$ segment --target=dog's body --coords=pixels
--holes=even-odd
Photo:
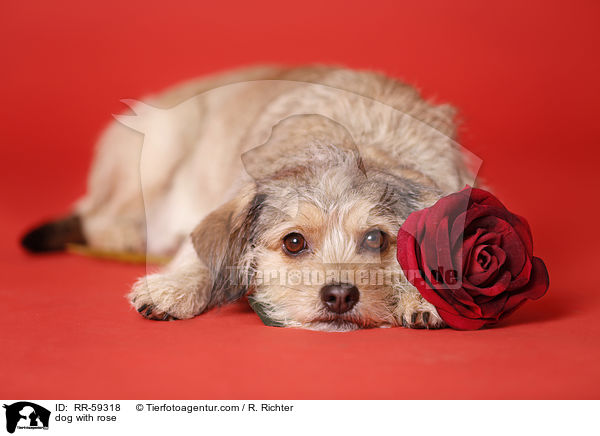
[[[102,134],[90,176],[87,195],[76,204],[73,217],[44,227],[27,236],[24,244],[34,250],[62,248],[66,242],[83,242],[95,248],[113,251],[141,251],[161,255],[177,253],[165,270],[138,280],[130,295],[133,306],[149,319],[188,319],[213,306],[230,302],[251,291],[272,319],[284,325],[324,330],[342,330],[380,326],[443,327],[437,312],[404,279],[395,258],[395,234],[410,212],[430,205],[440,197],[474,182],[454,141],[453,110],[447,106],[435,106],[423,100],[413,88],[378,74],[325,67],[294,68],[262,67],[238,71],[184,84],[158,96],[131,105],[136,116],[121,116]],[[372,279],[360,281],[357,277],[365,274]]]

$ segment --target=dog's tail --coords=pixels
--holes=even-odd
[[[48,222],[36,227],[25,234],[21,239],[21,243],[24,248],[31,252],[44,252],[61,251],[65,250],[68,244],[78,244],[85,245],[86,241],[83,232],[81,218],[77,215],[72,215]]]

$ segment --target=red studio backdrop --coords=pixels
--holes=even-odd
[[[104,1],[95,6],[82,2],[7,1],[0,4],[1,87],[0,124],[0,312],[0,398],[119,398],[218,399],[231,398],[340,399],[600,398],[600,328],[598,198],[600,67],[599,3],[591,1],[478,2],[474,1],[399,1],[208,2]],[[31,257],[17,245],[24,228],[42,219],[62,214],[83,191],[96,136],[112,115],[124,109],[121,98],[137,98],[185,79],[228,68],[263,62],[298,64],[319,62],[380,70],[418,86],[426,97],[454,104],[459,110],[461,144],[484,160],[480,176],[509,209],[528,218],[533,230],[535,254],[544,259],[550,272],[550,289],[543,299],[528,304],[496,328],[479,331],[380,329],[338,334],[265,327],[244,301],[190,320],[164,323],[143,320],[123,297],[145,267],[62,254]]]

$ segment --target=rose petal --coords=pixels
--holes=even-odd
[[[495,197],[494,195],[487,191],[477,188],[471,188],[470,195],[470,203],[475,203],[499,208],[506,209],[502,202]]]
[[[497,320],[502,312],[504,308],[509,296],[505,293],[501,293],[494,299],[480,306],[482,314],[482,318]]]
[[[425,235],[422,241],[419,242],[419,248],[421,251],[421,260],[420,264],[425,275],[428,279],[432,281],[437,283],[436,278],[432,276],[432,270],[437,271],[437,250],[435,238],[433,235]]]
[[[495,217],[507,223],[515,232],[524,245],[528,257],[531,257],[533,252],[533,247],[531,231],[528,223],[524,218],[514,214],[504,208],[493,207],[483,204],[478,204],[470,207],[465,219],[465,229],[471,226],[473,221],[483,217]]]
[[[462,267],[462,271],[464,272],[468,271],[468,263],[470,263],[473,248],[476,246],[478,239],[485,233],[484,229],[477,229],[475,233],[467,237],[462,245],[457,247],[457,249],[453,249],[453,256],[458,256],[458,253],[462,252],[463,262]]]
[[[514,214],[510,214],[507,220],[518,234],[526,249],[528,257],[532,257],[533,253],[533,240],[531,230],[529,225],[526,219],[518,215]]]
[[[489,246],[480,246],[484,248],[480,250],[475,254],[475,263],[480,266],[481,271],[487,271],[492,263],[493,259],[497,261],[492,255],[489,250]]]
[[[528,300],[536,300],[542,297],[547,292],[549,285],[549,277],[547,269],[544,263],[540,258],[534,257],[532,260],[532,271],[530,283],[519,292],[510,295],[499,318],[502,319],[508,316],[521,306]]]
[[[542,259],[535,257],[532,260],[532,268],[530,280],[528,284],[518,291],[518,293],[512,293],[511,297],[521,296],[521,297],[532,300],[536,300],[545,295],[549,287],[549,275],[545,264]]]
[[[498,261],[498,269],[501,269],[504,265],[506,261],[507,257],[506,253],[505,252],[500,246],[495,245],[491,246],[490,247],[493,257],[495,257]]]
[[[463,282],[463,288],[471,295],[478,295],[495,296],[500,294],[506,291],[510,283],[511,279],[510,272],[504,271],[498,280],[494,282],[494,284],[488,287],[480,287],[470,283],[466,278]]]
[[[470,268],[469,274],[465,275],[465,280],[478,287],[483,288],[491,286],[500,272],[506,258],[506,256],[501,248],[496,246],[479,246],[476,250],[476,254],[472,257],[479,256],[479,252],[485,252],[489,253],[490,260],[487,269],[483,269],[476,260],[472,260],[474,266]]]
[[[450,249],[449,221],[448,217],[444,217],[441,222],[437,230],[436,237],[437,266],[441,271],[443,275],[451,271],[456,271],[456,276],[459,277],[462,275],[462,271],[457,268],[462,264],[462,253],[453,259],[452,254]]]
[[[428,232],[419,243],[419,248],[421,251],[421,255],[419,264],[422,270],[423,276],[433,289],[439,290],[458,287],[456,283],[450,284],[444,283],[444,275],[451,270],[455,270],[450,260],[449,266],[445,261],[440,262],[438,258],[439,245],[434,236],[439,235],[440,243],[443,245],[442,241],[447,233],[447,227],[448,217],[441,217],[440,221],[436,222],[437,217],[431,218],[429,215],[426,222],[428,226],[427,229]]]
[[[470,273],[465,276],[466,281],[478,287],[484,287],[496,277],[499,271],[498,264],[499,266],[498,259],[488,254],[489,258],[488,265],[488,269],[483,269],[481,265],[477,261],[473,261],[474,266],[470,268]]]
[[[492,300],[498,296],[490,296],[482,295],[483,294],[473,297],[474,302],[480,306],[491,301]]]
[[[461,247],[465,244],[467,238],[474,233],[476,233],[476,230],[469,229],[470,231],[466,234],[465,229],[466,210],[460,213],[455,219],[452,223],[450,231],[450,241],[453,251]],[[483,233],[486,231],[482,229]]]
[[[501,236],[493,233],[486,234],[484,229],[478,228],[474,235],[468,236],[461,250],[460,248],[454,251],[459,254],[462,251],[463,255],[463,275],[468,275],[470,270],[471,263],[475,261],[474,256],[474,251],[478,246],[487,244],[488,243],[497,245],[501,240]],[[458,254],[454,254],[455,258]]]
[[[452,305],[457,313],[463,315],[473,317],[473,318],[481,316],[481,310],[478,304],[476,304],[472,296],[463,288],[458,288],[456,289],[445,289],[439,293],[446,301]]]
[[[516,277],[514,277],[508,289],[506,290],[511,291],[516,290],[526,285],[530,280],[532,265],[530,260],[526,259],[525,263],[522,270],[520,272]]]
[[[504,220],[494,217],[481,217],[471,224],[485,228],[493,228],[494,233],[499,234],[501,238],[500,246],[507,255],[506,266],[511,272],[512,277],[515,278],[522,274],[527,265],[528,255],[525,247],[519,236],[511,225]]]

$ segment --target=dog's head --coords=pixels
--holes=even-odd
[[[213,302],[233,300],[250,291],[271,319],[284,325],[321,330],[345,331],[363,327],[389,326],[398,324],[396,313],[401,287],[407,286],[396,258],[396,236],[402,223],[411,212],[431,204],[440,194],[434,183],[415,171],[388,165],[375,155],[360,153],[341,126],[329,125],[326,130],[328,139],[314,135],[299,148],[291,136],[278,137],[276,129],[271,140],[285,140],[286,145],[273,148],[272,144],[246,158],[254,180],[243,189],[238,196],[208,216],[194,232],[192,236],[197,253],[209,268],[213,282]]]

